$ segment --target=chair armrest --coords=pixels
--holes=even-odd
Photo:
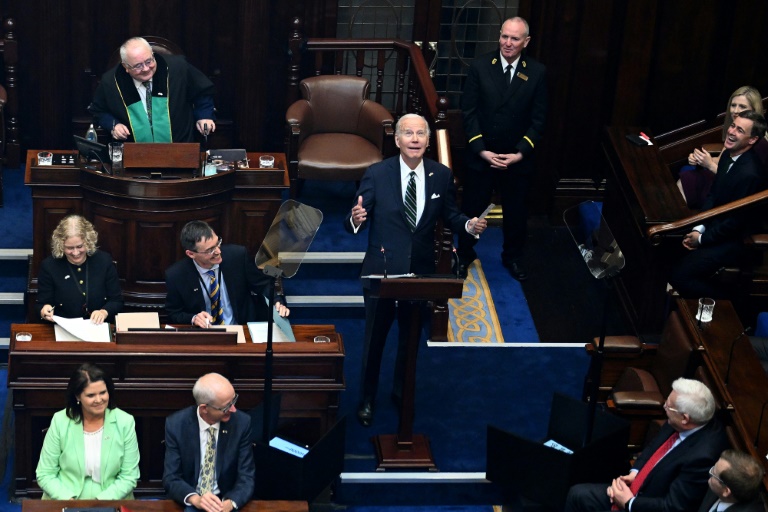
[[[663,407],[665,399],[659,391],[617,391],[612,394],[612,402],[618,410],[624,410],[629,409],[655,411],[663,411]]]
[[[746,238],[745,243],[748,245],[761,249],[768,249],[768,234],[756,234]]]
[[[640,354],[643,350],[643,344],[639,338],[635,336],[607,336],[604,341],[603,349],[605,353]],[[592,341],[592,347],[596,350],[598,350],[600,338],[595,336]]]
[[[714,157],[719,156],[722,151],[723,147],[723,143],[707,143],[702,145],[703,149],[708,152]]]
[[[383,152],[384,137],[394,133],[393,125],[394,121],[392,116],[388,110],[378,103],[369,100],[365,100],[361,107],[357,123],[358,129],[357,133],[368,140],[375,145]]]
[[[286,112],[285,119],[290,128],[290,133],[292,138],[298,138],[297,147],[305,137],[313,133],[314,129],[314,117],[312,108],[308,101],[302,99],[295,102],[290,106]]]

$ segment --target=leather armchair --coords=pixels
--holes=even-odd
[[[656,353],[645,368],[626,366],[615,383],[607,402],[609,410],[631,421],[630,436],[630,446],[636,447],[642,445],[650,420],[666,418],[663,406],[672,389],[672,382],[680,377],[692,377],[695,349],[678,313],[673,310],[666,321]],[[609,336],[606,340],[606,346],[613,344]],[[626,344],[628,337],[621,337]]]
[[[303,179],[358,181],[369,166],[382,160],[387,138],[393,141],[394,121],[389,111],[379,104],[368,99],[370,87],[368,80],[360,77],[340,75],[323,75],[304,79],[300,85],[303,99],[294,102],[286,111],[287,149],[292,198],[297,196]]]

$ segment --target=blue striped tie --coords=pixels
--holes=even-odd
[[[219,325],[223,323],[223,310],[220,298],[220,289],[215,274],[214,270],[210,270],[205,273],[209,276],[209,295],[211,303],[211,313],[212,319],[211,323],[214,325]]]
[[[416,193],[415,172],[411,171],[409,175],[410,177],[407,187],[404,204],[405,208],[406,217],[411,230],[411,231],[415,231],[417,222],[417,206]]]

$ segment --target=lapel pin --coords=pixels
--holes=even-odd
[[[430,173],[429,174],[430,177],[433,176],[434,173],[432,172]]]
[[[492,64],[496,64],[497,63],[497,59],[495,57],[492,61]]]
[[[523,61],[522,64],[524,68],[528,66],[527,65],[526,61]]]
[[[65,275],[64,280],[65,278],[65,280],[70,278],[70,275]]]
[[[229,432],[226,430],[222,430],[221,432],[222,434],[226,434]]]

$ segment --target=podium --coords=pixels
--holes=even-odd
[[[413,433],[416,361],[421,329],[421,306],[419,302],[444,300],[461,297],[464,281],[453,277],[438,278],[438,277],[371,279],[371,297],[411,302],[407,305],[411,322],[408,337],[407,350],[398,433],[377,435],[373,439],[378,461],[377,470],[396,469],[422,469],[437,470],[432,455],[427,436]]]

